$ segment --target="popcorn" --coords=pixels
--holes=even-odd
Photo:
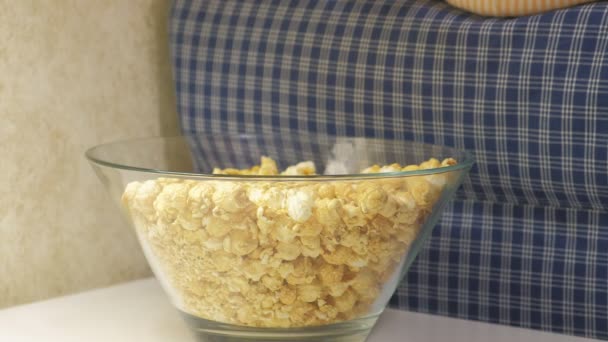
[[[315,258],[319,256],[322,252],[319,236],[301,236],[300,240],[302,244],[302,255]]]
[[[342,219],[346,224],[346,225],[350,227],[355,226],[363,226],[366,222],[366,218],[360,207],[352,203],[348,203],[344,205],[343,204],[342,208],[344,212]]]
[[[343,246],[351,248],[353,252],[359,255],[365,255],[368,253],[367,246],[369,242],[368,235],[361,234],[358,229],[351,231],[351,233],[341,237],[340,244]]]
[[[338,246],[333,252],[323,253],[322,257],[326,262],[332,265],[345,265],[356,260],[358,263],[358,256],[350,249],[346,247],[342,246]]]
[[[292,263],[282,263],[278,268],[278,272],[282,278],[286,278],[291,274],[294,272],[294,264]]]
[[[315,302],[321,295],[322,290],[321,286],[318,282],[311,284],[305,284],[297,286],[297,291],[299,301],[310,303],[311,302]]]
[[[374,165],[362,170],[361,174],[362,173],[366,174],[369,173],[379,173],[381,169],[382,168],[378,165]]]
[[[294,166],[289,166],[285,171],[281,172],[281,175],[312,175],[316,174],[316,169],[314,163],[310,161],[305,161],[307,162],[302,162],[297,164]]]
[[[319,269],[318,276],[322,283],[326,285],[330,285],[339,283],[341,281],[344,274],[344,265],[339,265],[335,266],[327,263],[323,263]]]
[[[261,175],[277,175],[278,173],[278,169],[275,161],[270,158],[264,156],[262,157],[261,158],[261,163],[258,174]]]
[[[278,241],[287,243],[291,242],[295,239],[297,235],[297,231],[300,229],[298,224],[295,225],[290,227],[289,225],[279,225],[275,226],[275,232],[274,236]]]
[[[311,236],[317,236],[320,234],[323,229],[323,225],[321,225],[318,221],[310,219],[307,223],[303,224],[296,224],[294,227],[294,231],[295,229],[297,235],[302,237],[302,236],[306,237],[306,236],[310,237]]]
[[[331,199],[335,197],[335,193],[334,188],[332,184],[322,184],[317,187],[317,194],[319,198],[324,198]]]
[[[354,306],[358,300],[357,296],[353,290],[348,289],[341,295],[337,297],[334,297],[334,306],[338,312],[349,312]]]
[[[131,204],[137,213],[143,215],[147,220],[151,221],[155,220],[157,214],[153,204],[157,196],[163,188],[153,180],[148,180],[139,186],[135,185],[137,188],[137,190],[133,197]],[[133,182],[137,184],[139,182]]]
[[[386,192],[380,187],[378,187],[370,190],[365,193],[361,197],[359,201],[359,206],[362,212],[367,215],[372,216],[379,212],[384,206],[387,202],[388,196]]]
[[[255,202],[257,206],[263,207],[267,207],[274,210],[279,210],[283,209],[286,205],[286,196],[285,192],[280,189],[276,188],[270,188],[266,190],[259,188],[254,187],[255,191],[261,191],[262,193],[259,199],[255,197]]]
[[[387,172],[397,172],[401,171],[401,169],[400,165],[395,163],[396,164],[393,164],[381,167],[378,172],[382,173]]]
[[[205,229],[208,234],[213,237],[222,237],[229,233],[232,229],[230,222],[220,217],[210,216],[206,221]]]
[[[283,280],[276,277],[266,275],[261,278],[262,283],[271,291],[276,291],[280,290],[283,284]]]
[[[176,183],[172,183],[165,186],[154,202],[153,206],[160,219],[166,222],[172,222],[177,219],[178,214],[183,207],[185,207],[188,196],[189,188],[187,184]]]
[[[215,187],[215,191],[212,196],[213,203],[224,212],[231,213],[238,212],[244,208],[250,203],[245,190],[242,185],[230,182],[218,182]]]
[[[248,254],[254,251],[258,246],[258,240],[253,239],[252,235],[249,231],[237,230],[232,230],[227,238],[229,242],[229,251],[234,254],[239,256],[243,256]]]
[[[285,286],[281,288],[279,295],[279,299],[283,304],[290,305],[294,303],[296,299],[296,291],[293,287]]]
[[[243,262],[243,267],[242,272],[245,278],[258,282],[268,271],[269,267],[263,263],[259,261],[248,259]]]
[[[342,282],[344,283],[336,283],[328,285],[326,285],[329,294],[333,297],[338,297],[342,295],[350,286],[349,283]]]
[[[293,262],[293,269],[291,273],[287,276],[286,280],[289,284],[294,285],[298,285],[310,283],[315,279],[316,275],[313,264],[311,259],[306,257],[300,257]]]
[[[294,221],[299,222],[305,222],[312,214],[312,208],[314,204],[314,200],[313,196],[309,192],[300,190],[296,190],[289,195],[287,199],[287,210],[289,215]]]
[[[316,208],[315,217],[317,221],[322,223],[326,228],[331,229],[335,227],[339,227],[343,225],[343,222],[340,213],[342,206],[341,202],[337,199],[322,199],[317,201]]]
[[[151,251],[154,265],[169,284],[176,302],[183,311],[206,319],[232,324],[259,327],[296,327],[327,324],[356,318],[369,313],[383,286],[394,273],[421,229],[421,225],[449,181],[450,174],[439,173],[425,176],[353,180],[338,180],[330,182],[204,180],[200,181],[166,178],[128,183],[122,200],[144,245]],[[280,172],[273,159],[262,157],[260,165],[246,170],[230,169],[214,169],[214,174],[237,175],[272,175],[299,176],[316,174],[314,163],[307,161],[291,166]],[[454,159],[431,159],[418,165],[402,166],[398,164],[369,166],[363,173],[394,172],[444,167],[456,164]]]
[[[276,248],[277,254],[275,256],[283,260],[291,261],[296,259],[300,255],[302,251],[301,245],[298,243],[291,243],[279,242]]]

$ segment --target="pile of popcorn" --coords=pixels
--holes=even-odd
[[[161,178],[128,184],[122,198],[153,268],[170,290],[170,294],[183,311],[210,320],[233,324],[257,327],[296,327],[327,324],[352,319],[369,313],[387,281],[395,272],[448,181],[449,172],[423,176],[372,178],[357,180],[315,181],[305,180],[266,181],[262,180],[193,180],[173,178]],[[270,158],[262,157],[261,164],[247,170],[215,169],[214,174],[245,175],[312,175],[316,173],[313,162],[302,162],[279,173],[276,163]],[[437,160],[431,159],[418,165],[402,166],[397,164],[368,167],[362,173],[374,173],[437,168],[456,164],[454,159]]]

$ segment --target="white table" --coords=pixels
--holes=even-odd
[[[31,304],[0,310],[0,341],[49,341],[128,342],[135,341],[158,342],[176,341],[193,342],[194,340],[178,313],[172,308],[155,279],[145,279],[108,288],[96,290]],[[523,341],[546,342],[580,342],[593,340],[476,322],[394,310],[386,310],[368,339],[369,342],[389,342],[393,341],[408,342],[502,342]]]

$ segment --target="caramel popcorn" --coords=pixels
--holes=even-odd
[[[370,313],[385,284],[394,273],[421,229],[422,224],[448,182],[449,173],[438,173],[433,175],[323,182],[222,180],[197,181],[173,178],[163,178],[128,184],[122,197],[153,268],[167,285],[176,304],[184,311],[206,319],[233,324],[258,327],[295,327],[328,324],[351,319]],[[308,161],[291,166],[280,172],[274,160],[263,156],[260,165],[246,170],[230,169],[214,169],[213,174],[242,175],[315,175],[315,165]],[[431,159],[418,165],[402,166],[398,164],[369,166],[362,173],[392,172],[436,168],[454,165],[456,161]]]

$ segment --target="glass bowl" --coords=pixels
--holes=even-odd
[[[88,150],[86,154],[96,173],[133,226],[152,270],[170,299],[201,341],[364,341],[440,216],[443,207],[459,186],[473,163],[469,153],[446,147],[405,141],[298,134],[225,135],[221,134],[140,139],[104,144]],[[270,157],[261,168],[245,174],[229,170],[213,175],[214,168],[248,169],[259,163],[262,156]],[[318,174],[308,175],[310,163],[299,164],[282,176],[276,172],[303,161],[313,161]]]

